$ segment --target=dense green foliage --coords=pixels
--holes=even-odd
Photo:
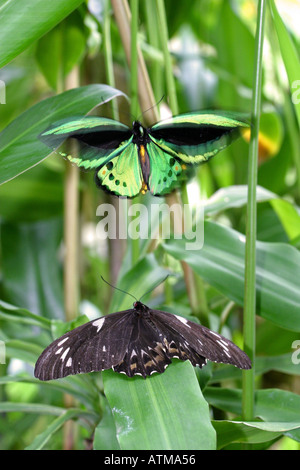
[[[213,0],[131,0],[132,24],[126,15],[126,0],[106,0],[82,1],[0,0],[0,184],[0,449],[78,449],[89,448],[102,449],[299,449],[300,435],[299,359],[300,309],[300,136],[300,37],[290,17],[300,18],[300,1]],[[92,172],[79,173],[58,155],[50,153],[37,136],[54,121],[92,112],[130,124],[132,114],[149,125],[171,110],[173,114],[212,108],[251,113],[255,97],[261,96],[262,108],[258,141],[258,166],[257,207],[254,216],[257,229],[256,280],[245,291],[245,238],[247,223],[247,185],[256,181],[247,164],[252,157],[249,133],[196,171],[192,181],[179,194],[184,204],[201,198],[205,218],[203,248],[186,250],[188,240],[174,236],[163,239],[144,236],[139,239],[100,240],[97,234],[100,204],[109,203],[116,206],[119,226],[125,226],[126,201],[109,196],[95,187]],[[33,378],[33,367],[41,351],[55,338],[90,319],[132,306],[130,297],[112,290],[101,281],[100,275],[138,298],[164,278],[171,273],[167,281],[144,299],[148,305],[192,318],[223,334],[243,348],[245,292],[256,292],[256,318],[255,351],[248,351],[254,361],[255,394],[253,415],[248,419],[244,377],[239,369],[210,363],[202,371],[175,359],[162,375],[130,379],[109,370],[42,383]],[[254,74],[259,68],[255,38],[258,6],[266,3],[261,86],[254,87]],[[148,208],[141,225],[146,228],[148,214],[157,233],[160,223],[158,211],[173,199],[154,198],[149,194],[133,199]],[[141,51],[136,55],[135,40]]]

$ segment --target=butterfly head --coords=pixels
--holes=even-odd
[[[146,305],[139,301],[135,301],[137,302],[134,302],[133,307],[137,314],[138,313],[140,315],[148,313],[149,309]]]
[[[145,129],[139,121],[134,121],[132,125],[132,131],[134,135],[135,139],[137,143],[141,143],[144,141],[145,135]]]

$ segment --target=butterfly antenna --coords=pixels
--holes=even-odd
[[[107,284],[111,287],[121,292],[130,296],[136,300],[137,302],[138,300],[138,299],[130,293],[123,290],[115,286],[114,286],[107,281],[101,276],[101,279]]]
[[[149,111],[154,108],[158,106],[163,100],[165,96],[164,94],[159,101],[144,111],[142,113],[139,117],[138,119],[139,121],[141,117]]]
[[[159,282],[155,285],[150,290],[143,294],[141,298],[139,300],[140,302],[142,298],[151,292],[162,283],[166,281],[166,280],[169,276],[169,273],[163,280]]]

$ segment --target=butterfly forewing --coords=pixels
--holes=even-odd
[[[39,136],[41,140],[50,148],[54,150],[59,146],[67,139],[76,139],[78,145],[75,154],[66,154],[62,153],[69,161],[84,169],[94,169],[98,168],[115,156],[121,153],[125,145],[132,136],[132,133],[128,127],[116,121],[106,118],[89,116],[82,118],[75,118],[71,120],[65,120],[57,122]]]
[[[165,151],[187,164],[198,164],[206,161],[217,153],[225,148],[235,139],[239,136],[241,129],[248,127],[248,124],[233,117],[232,113],[206,113],[197,113],[183,114],[158,123],[149,130],[150,137]]]
[[[133,310],[129,310],[108,315],[82,325],[67,333],[53,342],[43,351],[38,360],[35,367],[35,376],[41,380],[46,380],[57,379],[72,374],[85,373],[93,371],[99,371],[111,368],[122,360],[124,353],[127,350],[129,339],[135,326]]]
[[[246,369],[251,368],[251,363],[247,355],[233,343],[221,335],[205,327],[190,321],[183,317],[171,314],[166,312],[153,310],[151,312],[157,323],[160,324],[161,331],[166,331],[165,336],[171,338],[173,337],[173,342],[179,350],[187,348],[187,356],[190,348],[195,353],[202,357],[218,363],[224,363],[231,364],[242,369]]]

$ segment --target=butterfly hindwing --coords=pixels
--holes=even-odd
[[[129,342],[127,351],[123,359],[118,365],[113,367],[116,372],[123,373],[130,377],[134,375],[140,375],[144,377],[148,376],[155,372],[162,373],[171,362],[171,360],[167,353],[163,340],[163,335],[153,324],[142,317],[137,317],[135,327],[132,333],[132,337]]]
[[[240,135],[242,129],[249,127],[247,123],[240,119],[231,113],[221,112],[215,113],[209,112],[182,114],[160,122],[154,125],[149,131],[150,137],[163,151],[167,152],[183,162],[189,164],[198,164],[203,163],[220,151],[227,147],[230,143]]]
[[[111,159],[104,165],[99,168],[96,174],[96,179],[98,185],[106,187],[104,188],[118,196],[134,197],[141,192],[143,180],[141,168],[139,161],[137,146],[132,143],[132,136],[131,139],[120,154],[116,157]]]
[[[150,163],[150,172],[148,184],[150,192],[154,195],[163,195],[169,193],[177,184],[183,170],[182,166],[174,156],[164,150],[151,139],[147,146],[147,151]]]

